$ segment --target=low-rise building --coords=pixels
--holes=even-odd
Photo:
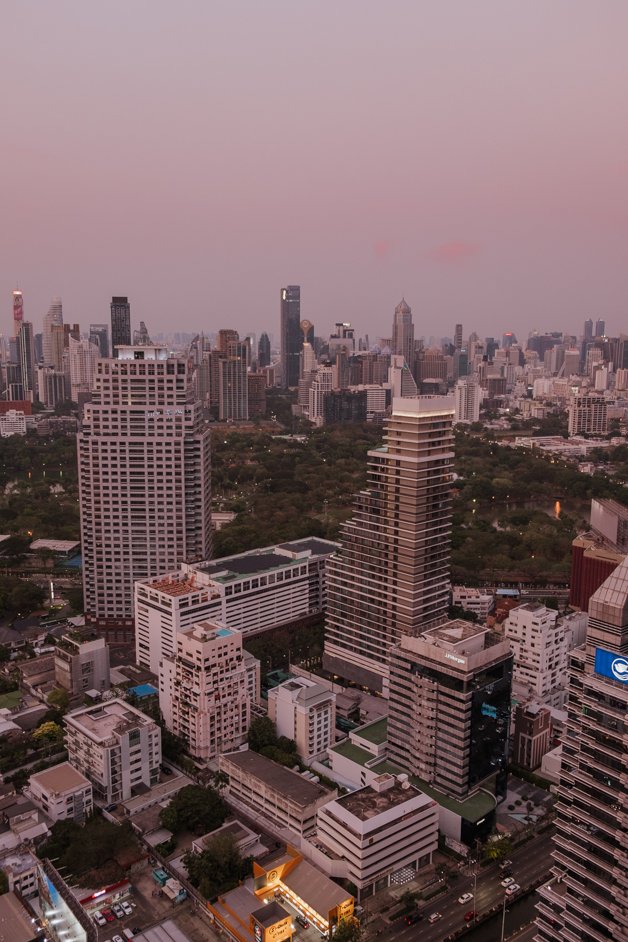
[[[298,754],[307,765],[316,759],[323,758],[335,739],[335,694],[322,685],[303,677],[296,677],[268,691],[268,716],[275,723],[278,735],[294,740]]]
[[[167,728],[186,742],[191,756],[203,762],[214,758],[222,752],[235,750],[245,742],[250,721],[251,705],[247,668],[243,655],[242,633],[208,621],[202,621],[190,628],[179,632],[176,638],[176,655],[162,658],[159,676],[159,703]]]
[[[75,629],[64,634],[57,642],[55,654],[55,678],[57,683],[73,697],[84,695],[87,690],[95,690],[101,693],[110,688],[110,665],[109,648],[105,640],[90,629]]]
[[[534,770],[540,766],[544,755],[549,750],[551,735],[551,711],[537,703],[528,704],[518,704],[515,710],[513,744],[513,760],[518,766],[530,770]]]
[[[30,912],[14,893],[10,891],[0,896],[0,925],[2,934],[1,938],[7,942],[37,942],[41,937],[41,930],[32,917]]]
[[[27,899],[37,894],[38,890],[37,878],[38,868],[38,860],[31,851],[22,846],[3,854],[0,858],[0,869],[6,874],[9,891],[14,892]]]
[[[385,773],[374,778],[370,785],[329,802],[319,809],[317,817],[317,843],[321,842],[347,862],[348,878],[358,889],[358,898],[371,895],[378,889],[390,884],[393,874],[406,867],[417,870],[429,864],[438,845],[438,803],[409,784],[407,775],[396,776]]]
[[[495,599],[492,593],[483,592],[479,589],[474,587],[456,586],[452,586],[452,604],[477,615],[479,621],[485,622],[488,616],[493,609],[495,603]]]
[[[81,825],[93,811],[93,797],[92,786],[89,780],[69,763],[65,762],[30,776],[28,788],[28,794],[32,801],[54,822],[61,820],[72,820]]]
[[[317,783],[249,749],[219,756],[219,768],[229,776],[229,783],[225,790],[229,800],[263,821],[271,821],[275,831],[289,831],[292,835],[306,836],[315,830],[317,810],[336,795]]]
[[[158,725],[146,715],[123,700],[115,699],[101,704],[80,709],[66,715],[64,720],[66,727],[66,743],[70,763],[87,777],[92,784],[95,798],[107,804],[131,798],[140,789],[153,786],[158,782],[161,759],[161,734]]]
[[[244,636],[255,634],[320,613],[326,606],[325,568],[328,559],[338,548],[337,543],[310,537],[199,564],[184,564],[180,570],[135,583],[136,660],[139,664],[158,675],[160,659],[175,654],[177,632],[204,620],[220,623],[241,631]]]

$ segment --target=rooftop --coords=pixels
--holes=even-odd
[[[66,715],[66,724],[71,727],[76,726],[93,739],[102,742],[108,739],[115,733],[122,734],[137,726],[154,725],[154,721],[140,711],[134,708],[124,700],[116,699],[95,706],[80,709]]]
[[[487,629],[482,626],[460,619],[454,619],[445,623],[438,627],[422,633],[426,636],[435,640],[436,642],[441,641],[457,644],[461,641],[466,641],[486,633]]]
[[[83,788],[90,785],[89,780],[77,770],[68,762],[64,762],[51,768],[32,775],[29,780],[31,785],[35,783],[45,790],[50,793],[62,793],[71,789]]]
[[[232,763],[243,771],[257,778],[292,802],[304,808],[324,797],[332,798],[334,795],[320,785],[312,782],[295,772],[249,749],[242,751],[223,754],[220,759]]]
[[[37,935],[36,928],[31,921],[31,915],[20,902],[14,892],[8,892],[0,897],[0,942],[31,942]]]
[[[355,730],[355,734],[361,738],[376,745],[383,745],[387,740],[387,716],[379,719],[360,727]]]
[[[419,791],[406,780],[403,784],[395,778],[392,784],[386,786],[387,773],[383,773],[378,777],[385,789],[379,791],[370,785],[348,794],[336,800],[337,804],[344,808],[355,817],[362,821],[368,820],[394,808],[404,804],[420,795]]]
[[[290,916],[290,913],[275,900],[271,900],[268,904],[261,906],[251,913],[252,916],[262,927],[267,928],[284,919]]]
[[[334,542],[312,538],[308,538],[280,544],[251,551],[247,553],[222,558],[197,567],[199,571],[213,578],[223,581],[229,581],[241,576],[252,575],[287,567],[310,557],[327,556],[335,552],[339,546]]]

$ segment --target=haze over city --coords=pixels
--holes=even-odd
[[[456,321],[484,336],[552,329],[578,333],[585,318],[603,318],[611,335],[625,324],[628,144],[625,48],[628,6],[614,2],[431,2],[259,3],[145,2],[71,3],[4,5],[0,65],[6,95],[1,135],[4,169],[0,332],[11,333],[11,291],[18,285],[24,291],[25,317],[39,325],[52,297],[61,295],[66,322],[106,321],[112,294],[130,297],[134,326],[143,318],[151,331],[237,329],[278,333],[280,286],[302,285],[302,312],[324,336],[338,319],[375,338],[388,332],[393,307],[404,294],[412,306],[417,336],[451,334]]]

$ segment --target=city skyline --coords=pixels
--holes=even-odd
[[[62,296],[66,321],[105,322],[109,297],[119,293],[132,299],[134,323],[144,320],[154,334],[176,328],[193,332],[236,319],[240,329],[278,332],[277,289],[284,284],[302,285],[302,314],[320,329],[350,319],[361,333],[377,334],[402,294],[412,306],[417,336],[437,334],[443,324],[471,324],[482,337],[544,328],[573,332],[588,317],[605,319],[609,333],[620,332],[628,280],[623,258],[626,224],[624,185],[628,165],[624,53],[628,8],[607,0],[594,5],[577,0],[519,7],[488,0],[472,5],[399,2],[391,12],[372,2],[331,5],[272,3],[239,7],[190,1],[181,13],[163,2],[129,7],[118,2],[87,11],[73,0],[51,7],[17,5],[4,12],[2,66],[8,97],[2,132],[6,160],[0,296],[8,298],[18,285],[25,293],[24,318],[39,325],[53,297]],[[7,303],[0,315],[0,332],[10,333],[11,313]]]

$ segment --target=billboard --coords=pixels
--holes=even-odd
[[[597,674],[624,684],[628,684],[628,656],[621,655],[598,647],[595,652],[595,656],[594,669]]]

